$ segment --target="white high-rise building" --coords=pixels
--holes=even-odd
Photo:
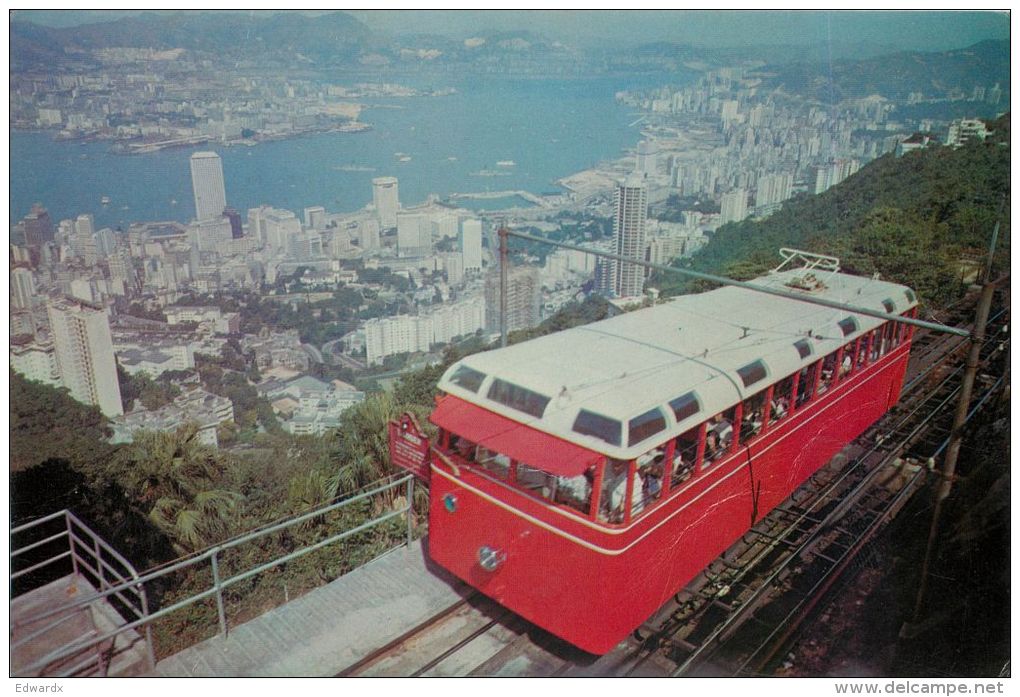
[[[38,342],[34,340],[25,343],[10,343],[9,364],[16,371],[28,379],[57,387],[61,386],[59,370],[57,366],[55,350],[52,342]]]
[[[370,218],[366,218],[359,221],[357,229],[358,233],[359,244],[363,250],[374,250],[379,249],[381,245],[380,234],[380,225],[378,220]]]
[[[190,165],[197,221],[221,217],[226,206],[225,187],[221,158],[216,152],[195,152],[190,159]]]
[[[431,249],[431,233],[428,218],[422,214],[400,212],[396,215],[397,237],[397,243],[398,257],[419,257],[427,255]]]
[[[755,207],[762,207],[769,206],[783,202],[792,196],[793,184],[793,175],[789,173],[775,173],[759,177],[755,199]]]
[[[35,283],[33,275],[29,269],[23,268],[15,268],[10,273],[10,300],[12,308],[25,309],[30,309],[34,304],[36,295],[35,290]]]
[[[461,223],[460,240],[460,250],[464,258],[463,269],[466,273],[472,270],[480,272],[482,267],[482,222],[477,219],[466,219]]]
[[[372,179],[373,191],[373,203],[383,229],[391,229],[397,226],[397,212],[400,208],[398,190],[398,180],[394,177],[380,177]]]
[[[76,219],[74,223],[74,230],[77,234],[91,236],[95,233],[93,216],[90,214],[81,214]]]
[[[507,332],[535,327],[541,320],[541,281],[538,267],[522,266],[509,269],[507,277]],[[499,271],[494,269],[485,278],[485,318],[488,328],[494,331],[500,329],[500,290],[501,280]]]
[[[325,229],[325,222],[326,212],[324,207],[319,206],[309,207],[304,209],[305,227],[318,230]]]
[[[643,140],[638,143],[636,154],[636,172],[650,176],[656,175],[658,170],[658,145],[652,141]]]
[[[104,309],[87,303],[65,299],[49,303],[47,307],[49,321],[62,383],[77,401],[98,406],[104,415],[111,417],[123,414],[121,399],[108,316]]]
[[[617,187],[615,196],[614,237],[614,254],[643,261],[646,247],[645,232],[647,213],[647,189],[643,175],[636,173],[630,175]],[[618,297],[633,297],[643,295],[644,267],[613,261],[611,263],[613,283],[613,290]]]
[[[747,191],[744,189],[737,189],[722,196],[721,208],[720,225],[728,223],[741,221],[747,217]]]

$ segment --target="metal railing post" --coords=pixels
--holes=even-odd
[[[221,585],[218,568],[218,557],[219,549],[215,549],[210,557],[213,577],[213,585],[216,592],[216,598],[219,624],[221,633],[225,638],[228,633]]]
[[[152,628],[151,623],[146,623],[144,627],[146,640],[146,652],[150,670],[155,670],[156,664],[156,660],[152,635]],[[138,583],[137,587],[141,603],[142,616],[148,618],[149,612],[147,598],[143,583]]]
[[[71,520],[69,513],[65,509],[64,514],[65,523],[68,537],[69,548],[71,555],[72,571],[76,577],[79,573],[75,547],[75,538],[73,534]]]
[[[106,590],[106,586],[105,575],[102,563],[100,543],[98,537],[92,532],[94,558],[96,567],[96,571],[99,576],[100,592]]]
[[[413,539],[413,506],[414,484],[415,477],[412,477],[408,480],[406,489],[407,503],[407,544],[409,548],[412,543]]]

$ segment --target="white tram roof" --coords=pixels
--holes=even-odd
[[[506,347],[468,356],[451,366],[439,381],[439,389],[508,418],[576,444],[621,459],[631,459],[809,365],[853,339],[884,323],[882,319],[729,286],[699,294],[683,296],[662,304]],[[902,314],[917,304],[914,293],[904,285],[838,273],[822,274],[824,285],[809,291],[790,287],[789,282],[804,278],[804,269],[791,269],[755,279],[752,283],[878,311]],[[665,428],[639,442],[629,443],[629,421],[658,408],[665,418]],[[618,423],[618,443],[574,430],[582,410],[589,427]],[[697,411],[677,422],[669,403],[692,392],[697,396]],[[738,371],[759,360],[764,363],[766,376],[746,387]],[[500,383],[493,391],[496,380],[539,394],[537,398]],[[857,327],[840,327],[839,322],[853,316]],[[810,345],[810,353],[802,357],[797,343]],[[500,402],[488,397],[502,395]]]

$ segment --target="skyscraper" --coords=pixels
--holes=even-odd
[[[191,156],[190,163],[197,221],[221,217],[226,206],[224,179],[221,158],[214,152],[196,152]]]
[[[47,310],[62,384],[69,390],[72,397],[82,403],[97,405],[105,416],[110,417],[121,415],[123,411],[108,317],[103,308],[68,298],[48,303]]]
[[[46,209],[37,203],[33,205],[30,212],[22,221],[26,246],[39,246],[54,240],[54,230],[52,222]]]
[[[432,249],[430,226],[427,218],[424,214],[402,213],[396,214],[398,257],[419,257],[428,255]]]
[[[643,261],[645,253],[645,229],[647,214],[647,189],[643,176],[636,173],[630,175],[617,188],[615,196],[614,235],[614,252],[618,255]],[[630,297],[639,296],[643,293],[644,271],[642,266],[613,261],[612,266],[613,290],[618,297]]]
[[[24,268],[15,268],[10,273],[10,300],[12,308],[25,309],[30,309],[34,304],[34,300],[36,296],[35,289],[35,284],[32,272],[28,269]]]
[[[463,268],[465,272],[472,270],[480,272],[482,267],[482,221],[475,219],[466,219],[461,223],[460,240],[460,250],[463,256]]]
[[[372,179],[373,189],[373,203],[379,217],[382,229],[391,229],[397,226],[397,212],[399,208],[398,181],[396,177],[381,177]]]
[[[740,221],[747,217],[747,192],[743,189],[737,189],[722,196],[721,205],[721,213],[720,224]]]
[[[541,282],[538,267],[523,266],[509,269],[507,277],[507,332],[535,327],[540,321],[541,297]],[[493,331],[500,329],[500,273],[495,268],[485,278],[485,319],[487,328]]]

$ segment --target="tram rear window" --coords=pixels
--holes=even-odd
[[[767,375],[767,371],[764,362],[760,359],[738,369],[737,372],[741,378],[744,386],[747,387],[764,379]]]
[[[673,411],[677,424],[692,416],[698,413],[700,406],[697,396],[695,392],[689,392],[669,402],[669,406]]]
[[[656,408],[645,413],[630,420],[629,424],[628,445],[632,446],[650,437],[655,434],[665,430],[666,424],[665,418],[660,409]]]
[[[466,366],[462,365],[453,373],[449,381],[472,392],[477,392],[485,378],[485,374]]]
[[[838,324],[842,332],[843,336],[847,336],[858,330],[859,326],[855,318],[850,317],[839,321]]]
[[[795,342],[794,346],[797,350],[801,358],[805,358],[812,354],[812,349],[810,343],[806,340],[802,339]]]
[[[581,409],[573,425],[573,431],[583,435],[590,435],[600,439],[612,445],[620,445],[622,425],[620,422],[586,410]]]
[[[540,419],[550,399],[550,398],[535,392],[500,379],[495,379],[488,390],[488,398],[501,404],[536,417]]]

